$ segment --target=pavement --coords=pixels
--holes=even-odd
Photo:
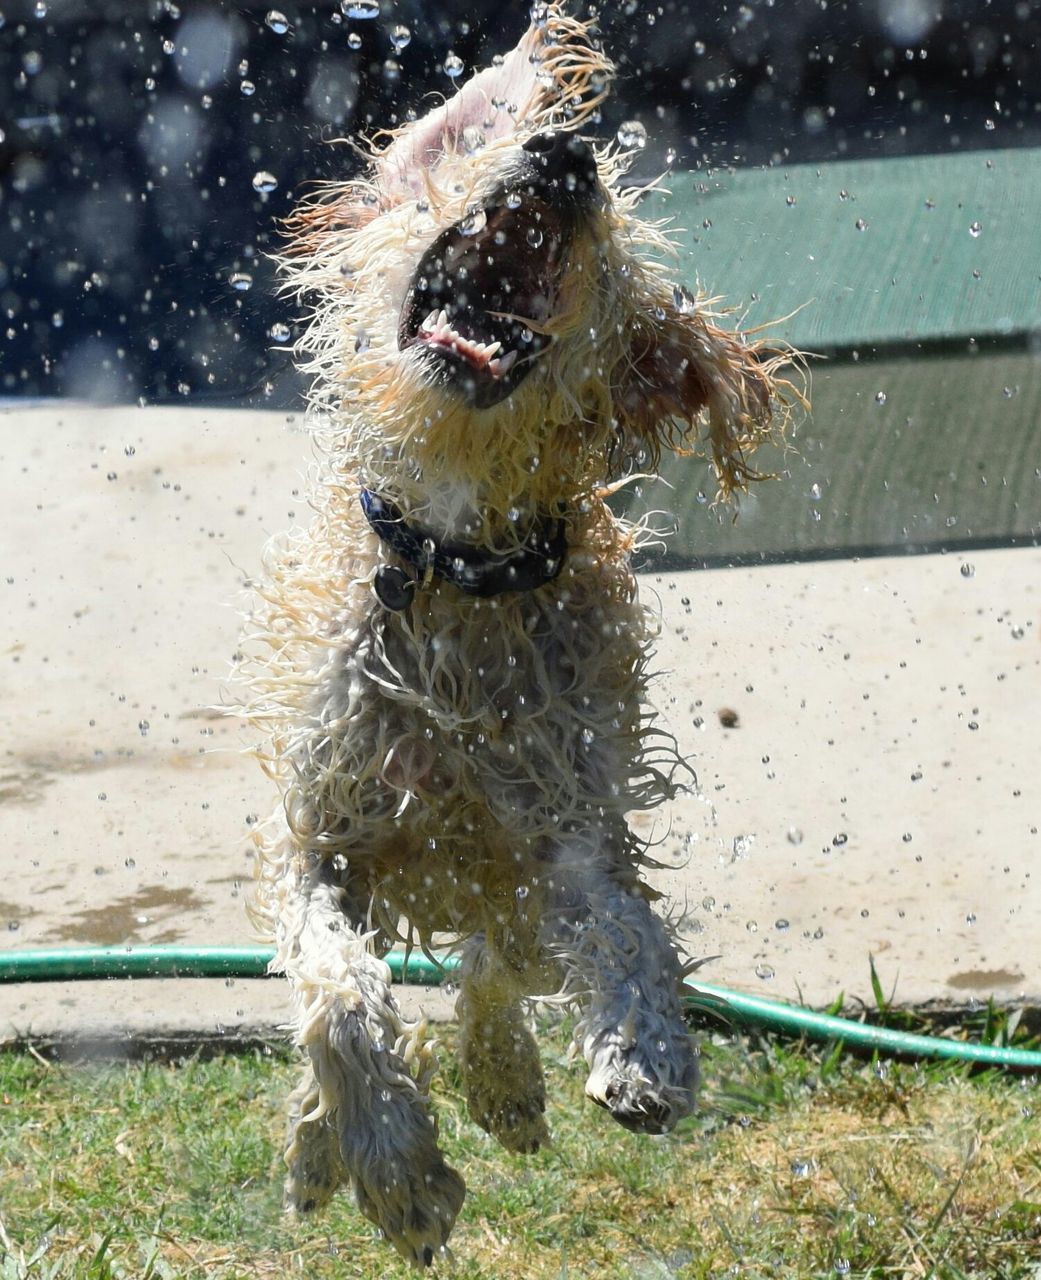
[[[712,983],[823,1008],[839,993],[871,1003],[869,956],[899,1004],[960,1010],[993,996],[1004,1004],[1041,1004],[1041,834],[1041,549],[1018,547],[952,555],[832,561],[643,576],[641,590],[660,601],[663,620],[654,701],[698,771],[700,790],[645,821],[666,868],[653,877],[677,905],[691,954],[717,957],[701,973]],[[269,535],[306,516],[303,481],[310,449],[299,417],[241,410],[99,407],[57,402],[0,410],[0,554],[4,608],[0,646],[0,943],[3,949],[133,943],[249,944],[247,825],[274,802],[270,786],[244,753],[243,730],[214,711],[237,641],[241,592]],[[147,1040],[276,1037],[288,1011],[280,981],[164,980],[0,985],[0,1044],[16,1039],[134,1047]],[[407,1008],[449,1017],[450,1001],[442,991],[404,990]]]

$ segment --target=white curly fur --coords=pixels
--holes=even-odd
[[[294,217],[288,281],[314,308],[299,353],[315,377],[313,408],[319,464],[312,495],[313,522],[271,548],[252,617],[247,714],[268,738],[260,756],[283,793],[277,813],[257,836],[259,876],[253,913],[294,986],[298,1038],[310,1061],[290,1104],[287,1197],[297,1211],[317,1208],[348,1180],[362,1209],[407,1259],[426,1266],[445,1245],[464,1196],[463,1179],[444,1162],[427,1096],[434,1060],[422,1026],[406,1024],[395,1005],[383,954],[394,940],[461,947],[460,1058],[470,1116],[512,1151],[533,1151],[547,1140],[544,1085],[525,1001],[555,991],[576,1010],[575,1044],[591,1068],[586,1092],[628,1127],[663,1133],[692,1109],[698,1072],[679,1004],[684,969],[639,872],[647,857],[625,818],[673,795],[683,766],[646,706],[647,662],[657,623],[638,599],[628,560],[639,534],[606,507],[610,479],[639,461],[653,465],[662,447],[691,448],[703,423],[724,494],[751,476],[748,455],[775,426],[777,364],[716,324],[703,299],[672,289],[661,266],[662,232],[636,218],[634,195],[619,189],[625,157],[596,148],[597,198],[585,202],[538,325],[553,340],[502,402],[479,409],[398,340],[399,318],[421,258],[438,235],[494,200],[527,138],[591,125],[612,70],[583,25],[544,5],[518,47],[441,107],[374,149],[366,178],[328,188]],[[503,551],[522,545],[539,511],[564,510],[568,549],[562,572],[545,586],[480,599],[439,578],[420,583],[404,611],[386,609],[372,592],[374,574],[398,559],[371,529],[358,503],[361,485],[378,492],[437,535]]]

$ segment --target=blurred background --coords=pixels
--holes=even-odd
[[[406,118],[515,41],[528,22],[528,5],[476,0],[371,0],[271,5],[203,0],[4,0],[0,25],[0,397],[68,396],[102,402],[206,402],[286,408],[299,404],[300,381],[291,369],[294,309],[278,297],[268,254],[278,247],[277,223],[313,180],[344,177],[355,164],[351,150],[330,141]],[[765,0],[648,4],[626,0],[601,6],[600,27],[621,74],[600,129],[606,138],[631,119],[643,123],[647,140],[633,177],[651,179],[668,168],[711,175],[721,170],[1029,146],[1041,141],[1041,0]]]

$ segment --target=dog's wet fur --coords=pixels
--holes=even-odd
[[[298,1040],[309,1062],[289,1105],[287,1201],[299,1212],[320,1208],[340,1183],[351,1183],[361,1209],[409,1261],[428,1266],[445,1246],[464,1198],[464,1179],[444,1161],[427,1092],[435,1060],[422,1026],[405,1022],[396,1007],[384,954],[394,942],[459,949],[459,1055],[470,1115],[510,1151],[532,1152],[547,1140],[545,1089],[526,1002],[553,995],[574,1011],[574,1044],[589,1066],[587,1093],[628,1129],[663,1134],[692,1110],[699,1071],[680,1005],[685,964],[640,875],[647,856],[626,815],[660,806],[683,782],[685,766],[646,704],[647,669],[657,622],[640,602],[629,562],[639,531],[608,511],[611,484],[703,439],[725,497],[751,477],[751,454],[784,418],[775,375],[783,360],[719,326],[703,299],[673,285],[663,268],[663,235],[636,216],[637,195],[622,186],[627,157],[594,135],[613,69],[585,26],[553,4],[539,8],[519,45],[435,111],[372,143],[364,177],[324,188],[291,218],[286,280],[312,310],[299,355],[314,377],[311,412],[319,461],[311,496],[313,521],[270,549],[250,626],[248,714],[267,736],[261,757],[283,792],[276,814],[257,834],[259,875],[254,911],[294,989]],[[433,549],[463,545],[491,566],[480,590],[434,565]],[[554,520],[564,554],[547,555],[531,532]],[[510,590],[509,574],[528,557],[543,576]],[[432,558],[417,565],[408,538]]]

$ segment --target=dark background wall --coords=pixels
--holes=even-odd
[[[103,400],[211,398],[230,403],[291,404],[301,388],[291,368],[292,306],[278,296],[268,253],[279,243],[275,226],[310,180],[344,176],[354,164],[349,148],[326,145],[330,139],[396,122],[454,86],[453,69],[468,73],[511,45],[527,24],[527,6],[472,0],[382,0],[376,18],[354,16],[373,4],[242,3],[105,0],[6,0],[0,42],[0,396],[78,396]],[[620,81],[600,130],[609,137],[629,118],[642,121],[649,137],[635,176],[653,177],[664,169],[775,164],[1037,144],[1041,138],[1041,0],[777,0],[773,2],[674,1],[659,6],[626,2],[602,6],[602,38],[620,68]]]

